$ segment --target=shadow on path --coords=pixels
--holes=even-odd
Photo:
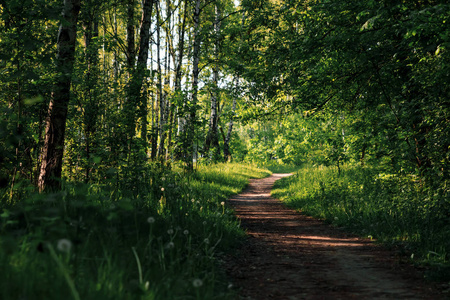
[[[399,263],[392,253],[376,245],[371,241],[348,235],[343,231],[310,217],[306,216],[284,207],[281,202],[271,197],[270,192],[275,181],[291,174],[273,174],[271,177],[251,180],[247,189],[229,200],[243,226],[247,231],[249,238],[236,255],[227,260],[227,270],[234,283],[240,290],[241,299],[362,299],[443,299],[426,285],[416,271],[411,266]]]

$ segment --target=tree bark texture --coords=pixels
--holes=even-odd
[[[64,149],[64,142],[69,99],[70,95],[71,78],[73,69],[77,28],[76,26],[81,4],[81,0],[65,0],[62,16],[63,20],[58,33],[57,48],[56,65],[58,73],[49,106],[46,121],[45,139],[41,156],[42,160],[38,183],[39,191],[60,189],[61,185],[62,161]]]
[[[127,61],[128,67],[130,70],[134,70],[136,50],[135,45],[135,26],[134,22],[135,16],[135,0],[128,0],[127,5]]]
[[[219,33],[220,35],[220,12],[217,6],[215,8],[215,14],[214,31],[215,35],[214,52],[214,60],[215,60],[213,68],[213,90],[211,93],[211,97],[210,116],[208,132],[205,140],[204,151],[205,155],[208,155],[209,150],[211,147],[216,149],[216,153],[214,155],[218,157],[220,156],[220,152],[218,132],[218,114],[219,92],[218,86],[219,72],[218,66],[220,42]]]
[[[132,74],[128,91],[128,98],[125,107],[127,133],[130,143],[136,132],[136,108],[142,106],[141,92],[143,81],[146,76],[147,63],[148,57],[150,37],[151,18],[153,5],[153,0],[144,0],[143,5],[143,11],[140,29],[139,52],[136,67]]]
[[[231,115],[228,127],[228,129],[226,137],[224,141],[224,160],[226,161],[230,161],[231,159],[231,154],[229,150],[229,145],[230,143],[232,130],[234,122],[234,116],[236,108],[237,96],[235,96],[234,98],[233,96],[233,101]],[[238,87],[239,79],[240,78],[236,77],[235,86]]]
[[[196,0],[193,18],[194,24],[193,56],[193,68],[192,72],[193,77],[192,90],[192,97],[190,109],[188,128],[187,137],[187,148],[186,146],[187,153],[186,157],[187,169],[191,171],[193,170],[195,129],[197,102],[198,104],[198,87],[199,71],[200,49],[201,42],[200,25],[200,6],[201,0]]]

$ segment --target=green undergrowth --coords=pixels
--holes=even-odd
[[[302,167],[292,164],[279,163],[276,161],[266,162],[258,164],[261,168],[267,169],[271,171],[273,173],[292,173],[297,171]]]
[[[264,177],[271,173],[266,170],[261,170],[248,165],[232,164],[219,164],[207,166],[200,166],[196,172],[188,176],[181,171],[171,171],[151,165],[136,181],[140,186],[127,185],[128,189],[117,183],[91,185],[68,183],[60,193],[44,194],[22,191],[21,200],[12,204],[5,191],[1,202],[0,233],[0,299],[215,299],[231,299],[234,293],[217,263],[219,254],[232,250],[244,234],[226,202],[227,198],[243,189],[250,177]]]
[[[402,255],[416,263],[426,266],[428,270],[426,276],[432,279],[450,280],[450,266],[449,262],[450,244],[450,194],[448,189],[430,188],[416,178],[408,176],[396,176],[384,173],[374,168],[364,168],[352,166],[341,167],[341,173],[334,167],[316,167],[306,166],[300,170],[293,176],[277,181],[272,194],[292,208],[297,209],[306,214],[323,219],[338,226],[342,226],[365,237],[373,238],[389,246],[396,247]]]

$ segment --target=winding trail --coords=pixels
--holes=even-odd
[[[407,263],[401,263],[401,258],[370,241],[352,236],[339,229],[285,207],[277,200],[269,195],[275,181],[291,174],[274,174],[268,178],[251,180],[247,189],[229,200],[243,226],[247,231],[249,239],[236,254],[227,259],[227,272],[234,281],[234,285],[240,289],[240,299],[287,299],[291,300],[300,299],[446,299],[424,283],[420,274]]]

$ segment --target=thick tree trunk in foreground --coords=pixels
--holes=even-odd
[[[60,26],[58,35],[56,64],[58,73],[48,111],[48,115],[46,121],[45,137],[43,150],[41,155],[42,159],[41,168],[38,183],[39,191],[60,189],[61,185],[62,159],[63,157],[66,123],[70,93],[71,79],[73,68],[76,38],[76,26],[79,13],[81,0],[64,0],[63,22]]]

